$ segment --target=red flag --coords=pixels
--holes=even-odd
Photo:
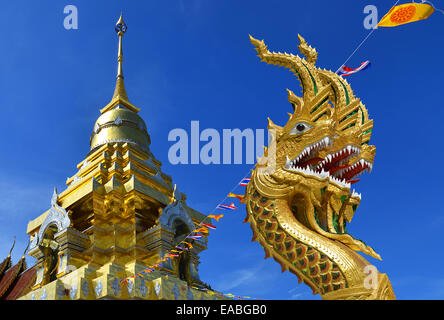
[[[216,229],[216,227],[210,224],[204,223],[202,221],[201,225],[205,226],[211,229]]]

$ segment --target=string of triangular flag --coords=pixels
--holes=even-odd
[[[239,209],[232,201],[230,204],[224,204],[225,200],[230,197],[233,197],[242,200],[244,196],[235,194],[232,192],[239,186],[247,186],[251,179],[247,176],[249,173],[239,182],[234,187],[222,201],[200,222],[198,226],[187,235],[183,240],[167,253],[155,264],[151,265],[142,271],[138,273],[121,280],[121,285],[126,285],[131,278],[136,278],[138,277],[143,278],[144,274],[151,273],[162,266],[163,263],[175,257],[179,257],[184,251],[192,250],[193,246],[193,240],[198,240],[209,234],[209,229],[215,230],[216,228],[213,222],[207,219],[213,219],[217,222],[225,216],[222,214],[212,214],[217,210],[222,210],[231,211]],[[191,286],[194,289],[205,292],[211,295],[224,296],[234,299],[240,300],[251,299],[260,300],[247,296],[240,296],[229,293],[222,293],[214,291],[205,287]]]

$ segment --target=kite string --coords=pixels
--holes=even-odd
[[[336,71],[335,73],[337,73],[341,68],[343,66],[350,60],[359,49],[367,40],[370,36],[377,28],[375,26],[367,35],[357,47],[352,53],[345,61]],[[400,0],[397,0],[395,4],[394,4],[390,10],[398,4]]]
[[[335,73],[337,73],[342,67],[343,66],[348,62],[359,49],[366,41],[370,36],[376,29],[375,27],[374,30],[373,28],[364,39],[352,53],[345,61],[336,71]]]

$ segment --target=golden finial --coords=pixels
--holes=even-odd
[[[25,258],[26,253],[30,245],[30,241],[31,242],[29,238],[27,246],[24,251],[22,257],[22,259]]]
[[[114,93],[111,102],[106,106],[100,110],[102,114],[114,108],[115,106],[120,104],[123,105],[132,111],[137,113],[141,110],[130,103],[128,98],[124,84],[124,78],[122,68],[123,58],[122,39],[127,30],[127,26],[123,19],[123,15],[122,12],[115,26],[115,30],[119,38],[118,56],[118,60],[117,79]]]
[[[121,13],[120,17],[115,26],[115,30],[119,38],[118,59],[117,81],[113,99],[119,97],[127,101],[128,99],[124,85],[123,78],[124,78],[122,69],[123,55],[122,43],[122,39],[127,30],[127,26],[123,19],[123,14]]]
[[[16,242],[16,238],[14,235],[14,239],[13,244],[10,250],[8,257],[11,257],[12,252]]]
[[[122,46],[122,39],[127,30],[127,26],[124,22],[122,12],[120,16],[120,17],[117,23],[116,22],[115,30],[117,34],[119,37],[119,43],[118,62],[118,72],[117,77],[122,77],[123,79],[122,66],[123,57]]]

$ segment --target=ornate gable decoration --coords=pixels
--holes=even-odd
[[[173,202],[166,207],[165,208],[159,219],[160,224],[165,226],[169,228],[169,229],[173,229],[173,223],[176,218],[179,218],[188,226],[189,230],[194,230],[194,223],[190,216],[183,206],[183,203],[185,200],[180,193],[177,188],[174,192],[174,198]]]
[[[30,251],[36,248],[41,244],[44,235],[46,231],[49,226],[54,225],[57,227],[58,232],[65,230],[71,225],[71,221],[66,210],[57,204],[58,198],[57,190],[58,189],[54,188],[54,192],[51,201],[51,207],[49,212],[42,224],[39,230],[38,234],[35,235],[33,241],[32,240]]]

